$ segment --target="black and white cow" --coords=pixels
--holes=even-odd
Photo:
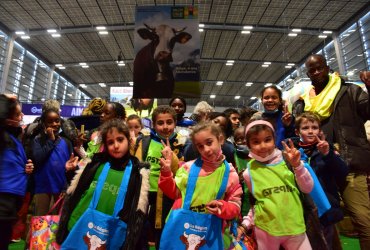
[[[134,61],[134,71],[133,69],[134,81],[133,98],[171,98],[174,90],[174,76],[169,63],[173,61],[172,56],[172,52],[176,42],[183,44],[190,40],[192,37],[189,33],[183,32],[186,28],[186,27],[180,30],[176,30],[168,25],[163,24],[154,28],[144,24],[146,28],[141,28],[137,30],[140,37],[146,40],[149,39],[150,43],[143,47],[137,54]]]

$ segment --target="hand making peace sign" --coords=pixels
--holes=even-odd
[[[301,162],[301,155],[299,150],[295,148],[293,143],[291,139],[288,140],[289,145],[287,145],[283,140],[282,142],[284,149],[283,154],[286,160],[294,169],[300,166]]]
[[[318,142],[316,146],[320,153],[324,155],[324,156],[328,154],[330,149],[329,144],[325,139],[325,135],[322,133],[318,134],[320,135],[316,135],[317,139]]]
[[[290,113],[288,109],[288,105],[286,104],[284,104],[283,115],[281,119],[284,126],[287,127],[290,125],[293,119],[293,117],[291,113]]]
[[[161,142],[164,147],[162,151],[161,152],[163,157],[160,159],[161,171],[171,171],[171,167],[173,152],[170,146],[169,140],[167,137],[166,142],[165,144],[163,141],[163,139]]]

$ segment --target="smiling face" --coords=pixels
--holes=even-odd
[[[262,103],[264,107],[265,111],[274,111],[278,109],[281,104],[281,100],[282,101],[279,96],[279,94],[275,89],[271,88],[266,88],[263,93],[262,96]]]
[[[54,134],[58,133],[61,126],[61,120],[60,116],[57,112],[51,111],[50,111],[46,114],[44,124],[46,128],[52,127]]]
[[[271,130],[269,129],[263,129],[251,135],[250,136],[248,140],[248,146],[251,152],[263,158],[264,158],[270,155],[274,152],[275,146],[274,136]]]
[[[121,133],[116,129],[118,128],[113,128],[108,131],[106,138],[106,145],[108,153],[111,157],[118,159],[122,158],[122,157],[128,153],[129,146],[127,137],[122,133]]]
[[[310,79],[311,80],[313,85],[323,87],[328,83],[329,79],[329,67],[328,67],[325,59],[320,55],[311,55],[307,60],[305,64],[306,69],[307,71],[307,75]]]
[[[303,143],[312,144],[310,143],[315,143],[317,140],[317,136],[319,136],[320,132],[320,127],[317,121],[311,121],[307,119],[304,119],[300,124],[299,128],[297,130],[296,128],[296,133],[301,139]]]
[[[194,134],[193,141],[193,142],[196,148],[202,157],[208,160],[213,162],[217,161],[220,155],[221,145],[223,142],[223,136],[221,135],[217,138],[211,131],[211,129],[204,129]]]
[[[161,137],[168,138],[173,134],[175,127],[175,122],[172,115],[168,113],[159,113],[156,117],[156,119],[154,123],[154,129]]]

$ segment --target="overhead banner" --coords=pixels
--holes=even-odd
[[[135,54],[133,78],[134,81],[133,92],[133,98],[170,98],[176,96],[200,98],[200,38],[197,6],[137,6],[135,20],[134,44]]]
[[[127,116],[131,114],[136,114],[143,118],[146,117],[150,117],[151,113],[152,113],[153,109],[157,107],[157,101],[156,99],[146,98],[132,98],[133,96],[133,88],[131,87],[110,87],[110,101],[113,102],[118,102],[122,104],[124,106],[126,113]]]

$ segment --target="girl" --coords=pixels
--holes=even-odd
[[[224,136],[219,126],[213,123],[208,122],[206,123],[201,123],[195,126],[190,136],[196,148],[199,152],[200,156],[197,160],[193,160],[184,164],[176,173],[175,180],[171,171],[172,153],[168,140],[166,144],[163,143],[165,147],[162,151],[163,158],[160,159],[161,170],[160,173],[159,186],[167,196],[175,200],[174,204],[164,229],[161,239],[160,249],[178,249],[182,246],[203,247],[200,249],[223,249],[222,232],[222,220],[228,220],[237,216],[240,211],[240,203],[242,191],[239,182],[238,175],[233,167],[225,161],[225,157],[222,153],[221,146],[224,141]]]
[[[23,198],[25,196],[27,184],[27,174],[33,173],[33,165],[31,160],[27,160],[25,152],[19,139],[22,133],[22,129],[20,125],[23,119],[23,115],[19,101],[17,100],[15,96],[5,95],[0,95],[0,179],[0,226],[1,230],[0,237],[0,249],[7,249],[11,239],[12,229],[12,225],[17,219],[17,213],[22,204]]]
[[[129,115],[126,121],[126,123],[130,131],[130,135],[132,135],[136,138],[142,133],[140,132],[143,128],[143,125],[141,119],[138,115],[134,114],[130,115]]]
[[[95,153],[104,151],[104,148],[101,139],[100,130],[100,126],[88,133],[87,137],[89,141],[87,144],[86,152],[82,146],[76,151],[82,159],[79,163],[77,167],[81,168],[85,167],[87,164],[91,162],[91,159]],[[125,120],[126,116],[125,108],[119,103],[115,102],[107,102],[104,106],[100,115],[100,124],[104,124],[105,122],[115,118],[122,119],[122,123]]]
[[[284,105],[282,97],[282,93],[280,89],[274,85],[271,85],[264,88],[261,92],[261,100],[264,107],[264,111],[262,114],[262,119],[269,121],[274,127],[276,132],[276,145],[279,149],[283,149],[281,142],[286,138],[294,137],[295,136],[293,116],[289,113],[286,105]]]
[[[188,128],[192,126],[196,123],[194,121],[189,119],[186,117],[184,117],[186,110],[186,102],[184,98],[180,97],[175,97],[170,100],[169,104],[175,111],[177,115],[177,119],[175,131],[180,134],[188,138],[190,133],[190,128]]]
[[[72,153],[72,145],[68,140],[60,136],[61,122],[61,118],[59,113],[59,109],[53,106],[43,109],[43,110],[40,120],[40,125],[43,129],[33,140],[32,144],[33,150],[33,158],[35,161],[34,185],[35,215],[46,215],[49,209],[52,198],[56,201],[67,184],[66,171],[72,170],[74,169],[66,169],[65,164],[69,159]]]
[[[313,187],[313,181],[310,174],[303,164],[299,150],[295,149],[293,144],[290,140],[289,146],[283,142],[284,150],[284,160],[281,151],[275,147],[275,141],[274,128],[269,122],[262,120],[257,120],[249,124],[246,129],[246,143],[250,150],[250,155],[253,159],[248,163],[248,167],[243,174],[244,180],[255,199],[255,203],[248,215],[244,217],[241,227],[238,228],[238,239],[250,229],[253,223],[255,224],[255,233],[259,250],[278,250],[281,244],[287,250],[293,249],[295,250],[300,249],[304,250],[311,249],[310,243],[305,232],[306,229],[303,215],[303,211],[298,188],[305,193],[309,193]],[[287,164],[291,166],[293,170],[289,170]]]
[[[57,234],[57,242],[62,245],[62,249],[83,249],[91,243],[99,244],[106,249],[136,249],[142,226],[147,211],[148,201],[149,176],[148,165],[140,162],[129,153],[129,131],[126,125],[119,118],[105,122],[101,128],[102,142],[105,148],[103,152],[95,154],[91,162],[83,169],[79,170],[68,189]],[[114,223],[111,229],[104,223]],[[76,165],[71,160],[66,165]],[[101,221],[93,220],[101,215]]]

